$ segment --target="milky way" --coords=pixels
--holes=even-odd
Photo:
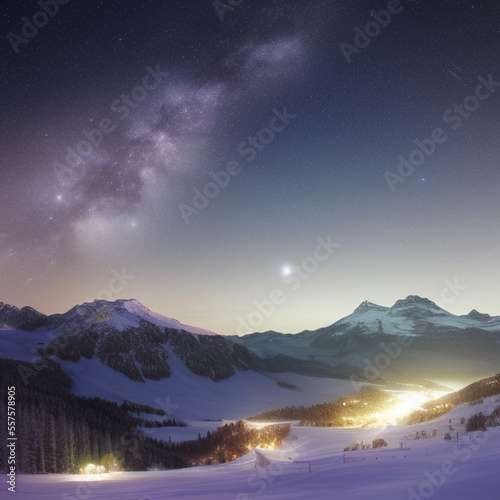
[[[316,2],[243,2],[225,11],[222,21],[212,2],[156,2],[144,7],[130,0],[115,5],[97,0],[61,4],[45,23],[37,2],[7,1],[2,52],[1,154],[0,299],[20,306],[28,304],[50,314],[101,295],[114,299],[133,296],[161,313],[228,334],[257,310],[263,319],[254,328],[293,331],[322,326],[349,312],[365,299],[387,305],[404,295],[420,294],[441,302],[449,283],[458,280],[464,287],[442,306],[462,315],[474,307],[496,313],[500,277],[495,255],[500,236],[494,215],[498,210],[498,92],[494,86],[477,105],[471,99],[480,78],[500,81],[498,25],[499,7],[493,2],[474,5],[461,0],[452,7],[414,2]],[[415,158],[416,140],[424,141],[439,127],[447,137],[417,167],[398,174],[399,157]],[[339,247],[326,260],[312,264],[318,239],[331,237]],[[117,293],[109,293],[107,282],[123,268],[133,278]],[[460,103],[471,108],[454,129],[442,117]],[[258,310],[277,288],[285,299],[268,314]],[[304,262],[311,268],[306,278],[299,276]],[[270,122],[279,113],[295,118]],[[25,23],[44,24],[31,33]],[[243,146],[253,148],[253,154],[242,155]]]

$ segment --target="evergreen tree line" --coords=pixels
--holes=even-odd
[[[264,412],[255,416],[250,417],[248,420],[252,421],[261,422],[292,421],[300,421],[306,418],[309,409],[310,408],[302,405],[300,406],[288,406]]]
[[[47,362],[45,368],[34,375],[30,376],[25,386],[19,373],[31,369],[30,364],[15,360],[0,359],[0,434],[2,442],[6,443],[6,401],[7,387],[15,386],[16,390],[16,464],[18,473],[75,473],[86,463],[98,463],[100,457],[110,453],[120,453],[127,458],[127,447],[123,437],[135,431],[135,421],[126,410],[113,403],[97,398],[86,398],[74,396],[70,392],[71,379],[54,362]],[[0,453],[0,470],[6,470],[5,453]]]
[[[458,391],[446,395],[436,400],[422,404],[422,408],[411,413],[407,418],[405,423],[409,425],[420,423],[434,419],[450,411],[455,407],[465,403],[471,403],[482,399],[500,394],[500,374],[475,382]]]
[[[405,419],[405,425],[411,425],[421,423],[432,420],[441,416],[447,413],[452,410],[454,406],[450,403],[443,404],[439,404],[435,401],[431,401],[422,405],[421,409],[415,410],[408,415]]]
[[[19,369],[30,370],[29,363],[0,358],[0,438],[5,445],[7,441],[7,387],[16,387],[16,473],[77,473],[89,463],[99,464],[104,456],[116,457],[120,468],[124,470],[144,470],[152,467],[165,468],[177,468],[208,463],[222,463],[247,453],[249,449],[260,444],[273,441],[279,445],[289,434],[291,426],[282,425],[266,427],[260,430],[249,429],[241,422],[229,424],[193,441],[177,443],[158,441],[147,437],[136,429],[142,421],[131,416],[126,406],[116,404],[97,398],[84,398],[73,395],[69,391],[71,380],[56,363],[51,362],[36,375],[30,377],[27,385],[22,384]],[[7,447],[0,455],[0,472],[7,472]]]
[[[159,408],[152,407],[148,405],[140,404],[126,400],[121,403],[120,406],[131,412],[136,412],[139,418],[140,413],[144,413],[156,415],[167,415],[163,409]]]
[[[500,426],[500,406],[497,406],[490,415],[485,415],[481,412],[477,413],[469,418],[466,424],[466,432],[479,431],[486,431],[488,427]]]
[[[289,435],[291,428],[290,424],[283,424],[271,425],[258,429],[247,427],[243,421],[237,421],[218,428],[212,433],[208,432],[206,437],[199,436],[198,440],[169,444],[170,448],[185,456],[191,457],[191,461],[184,465],[208,465],[225,463],[244,455],[257,446],[265,447],[269,445],[276,447],[280,446]]]
[[[187,425],[183,422],[179,420],[173,419],[165,419],[161,421],[151,420],[140,419],[139,422],[140,427],[148,428],[169,427],[186,427]]]
[[[300,425],[307,426],[338,427],[348,427],[361,423],[359,422],[368,423],[369,416],[375,412],[381,411],[390,405],[392,398],[388,393],[374,387],[367,386],[362,388],[358,393],[353,396],[341,398],[334,402],[323,403],[314,405],[309,407],[301,406],[290,406],[268,411],[252,417],[248,420],[265,422],[295,420],[300,420]]]

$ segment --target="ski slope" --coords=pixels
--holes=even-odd
[[[98,397],[118,403],[128,400],[164,410],[168,418],[188,420],[223,419],[244,419],[256,414],[283,406],[298,405],[311,405],[328,401],[333,401],[350,394],[360,387],[347,380],[310,377],[287,372],[281,373],[258,373],[252,370],[244,371],[237,369],[232,377],[216,382],[204,377],[192,373],[178,357],[170,344],[166,343],[162,345],[168,353],[168,361],[172,371],[171,376],[157,381],[146,379],[144,383],[133,381],[124,375],[106,366],[97,358],[89,359],[82,357],[78,363],[54,358],[63,370],[72,379],[71,392],[79,396]],[[34,350],[45,347],[59,331],[55,329],[30,332],[15,330],[0,330],[0,353],[9,353],[9,357],[28,362],[39,361],[33,354]],[[277,383],[283,383],[295,386],[298,390],[292,390],[281,387]],[[197,438],[198,431],[190,434],[189,439]]]
[[[500,496],[500,427],[490,429],[486,432],[465,433],[459,418],[469,416],[479,411],[488,412],[500,404],[497,398],[489,398],[480,406],[465,405],[434,421],[412,426],[390,427],[383,429],[338,429],[293,427],[290,437],[280,450],[259,450],[271,463],[266,467],[255,467],[255,451],[228,464],[171,471],[158,471],[119,473],[100,476],[64,475],[18,476],[15,496],[17,500],[79,499],[106,500],[158,500],[163,499],[188,500],[297,500],[316,499],[368,500],[375,496],[382,500],[417,500],[431,497],[440,500],[498,500]],[[378,437],[383,437],[390,444],[387,448],[347,452],[342,451],[345,446],[363,440],[366,444]],[[417,431],[437,429],[437,437],[416,440],[411,438]],[[442,436],[449,431],[450,417],[452,421],[454,441],[445,441]],[[309,474],[308,466],[298,467],[296,462],[307,462],[312,466]],[[408,449],[399,449],[402,440]],[[459,431],[458,444],[455,433]]]
[[[144,383],[133,382],[124,375],[105,366],[97,359],[88,360],[83,358],[77,363],[66,361],[58,361],[62,368],[72,379],[71,392],[81,396],[93,397],[98,396],[104,399],[120,403],[125,399],[163,409],[169,417],[191,420],[220,419],[244,419],[256,414],[279,407],[299,404],[310,405],[327,401],[334,401],[353,392],[354,388],[352,381],[332,379],[320,379],[288,373],[272,374],[261,374],[256,372],[236,370],[235,376],[218,382],[193,374],[178,358],[170,345],[164,344],[165,349],[169,352],[169,363],[172,368],[171,377],[157,381],[148,380]],[[300,391],[286,389],[277,385],[277,380],[299,386]]]

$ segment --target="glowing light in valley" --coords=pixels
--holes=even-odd
[[[434,399],[434,397],[426,393],[414,392],[406,392],[398,395],[396,399],[397,401],[394,407],[388,411],[389,416],[397,420],[407,415],[413,411],[421,407],[421,405],[430,400]]]
[[[413,411],[418,410],[425,403],[443,396],[449,392],[442,391],[418,391],[398,392],[394,391],[394,403],[387,410],[370,415],[370,419],[374,419],[376,421],[368,424],[367,427],[385,427],[389,425],[396,425],[401,424],[401,419],[407,416]]]
[[[85,466],[84,471],[87,474],[95,473],[96,471],[96,466],[93,464],[90,463]]]
[[[267,443],[263,443],[258,446],[257,448],[260,449],[272,450],[276,449],[277,445],[276,440],[274,440],[272,441]]]
[[[89,463],[83,468],[82,472],[86,477],[86,481],[98,481],[103,479],[108,476],[105,475],[105,470],[104,466],[100,465],[96,465]]]

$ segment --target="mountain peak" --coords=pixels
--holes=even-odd
[[[468,314],[463,316],[464,317],[482,321],[491,319],[492,318],[490,314],[478,312],[476,309],[472,309]]]
[[[78,315],[89,315],[93,321],[112,321],[113,326],[117,328],[125,328],[133,325],[137,326],[139,320],[144,320],[161,328],[172,328],[199,335],[207,335],[211,336],[217,334],[211,331],[182,323],[177,319],[165,316],[154,312],[133,297],[129,299],[118,299],[113,302],[104,300],[95,300],[89,303],[85,303],[75,308]]]
[[[353,312],[353,314],[362,314],[368,311],[383,311],[387,310],[387,308],[370,302],[368,300],[364,300]]]
[[[417,295],[410,295],[403,299],[397,300],[391,309],[398,308],[402,308],[413,307],[417,306],[436,309],[440,309],[434,302],[426,298],[423,298]]]
[[[25,306],[20,309],[15,306],[0,302],[0,329],[18,329],[31,331],[43,326],[48,317],[40,313],[31,307]]]

